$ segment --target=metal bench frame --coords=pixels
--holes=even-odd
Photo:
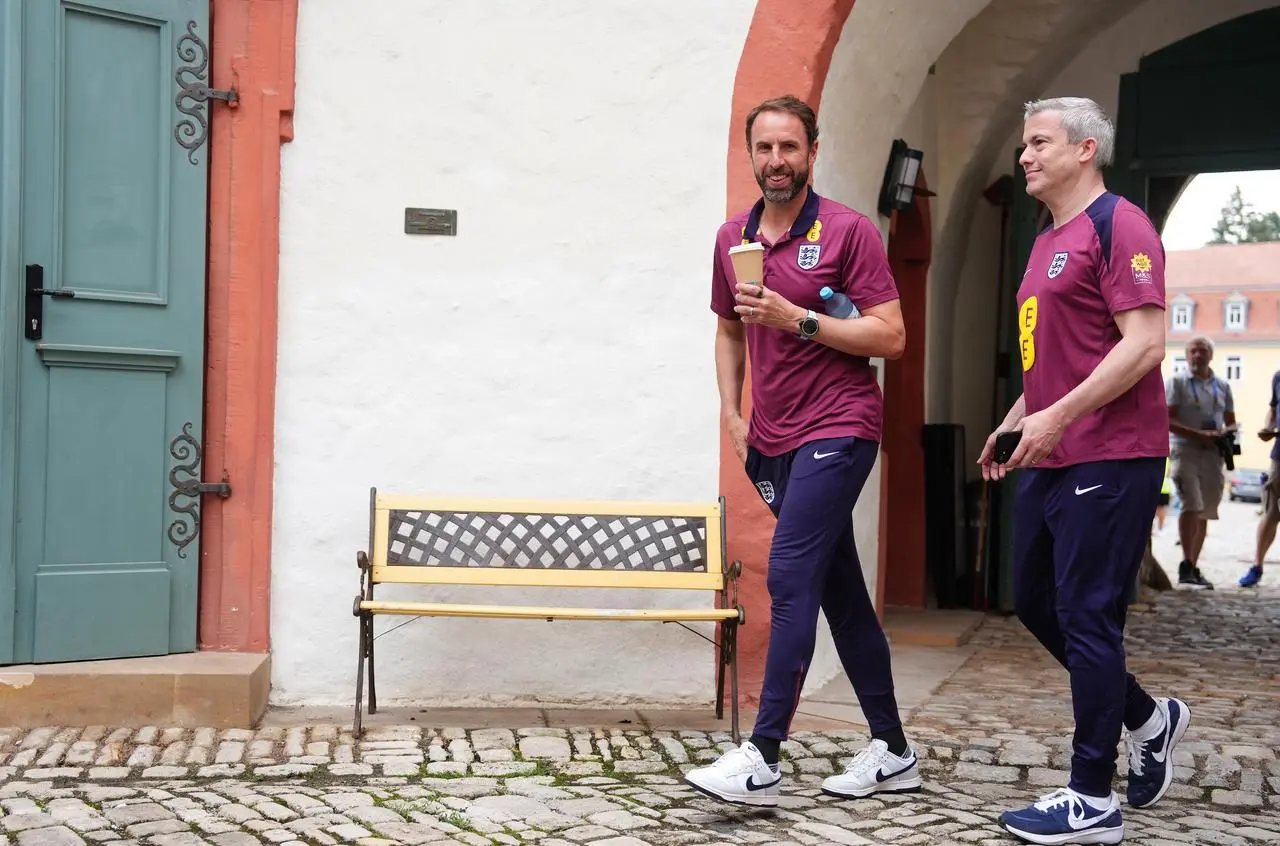
[[[374,660],[374,616],[391,615],[520,619],[640,621],[675,623],[715,645],[717,653],[715,718],[723,719],[726,671],[731,683],[731,727],[734,743],[740,743],[736,630],[745,622],[745,611],[737,599],[741,562],[725,566],[726,553],[724,496],[713,503],[641,503],[581,501],[489,500],[386,495],[371,487],[369,550],[356,553],[361,587],[352,607],[359,626],[353,735],[362,737],[362,703],[367,665],[369,715],[377,711]],[[376,600],[374,584],[396,584],[713,590],[717,595],[714,609],[587,608],[464,604]],[[716,622],[715,640],[685,624],[692,622]]]

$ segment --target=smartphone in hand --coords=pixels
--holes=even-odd
[[[996,464],[1008,464],[1022,437],[1021,430],[1000,433],[996,437],[994,452],[994,460]]]

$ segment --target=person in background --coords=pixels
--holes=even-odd
[[[1225,485],[1225,468],[1220,446],[1221,439],[1237,430],[1231,386],[1214,373],[1210,365],[1213,357],[1213,342],[1205,336],[1195,336],[1188,341],[1185,349],[1187,370],[1171,375],[1165,382],[1166,403],[1168,408],[1173,483],[1183,505],[1178,519],[1179,537],[1184,556],[1179,566],[1178,584],[1197,589],[1213,589],[1213,584],[1200,573],[1198,560],[1207,532],[1208,521],[1216,520]]]
[[[1262,518],[1258,525],[1254,565],[1248,569],[1238,582],[1240,587],[1256,587],[1262,579],[1264,559],[1274,540],[1280,519],[1280,439],[1277,439],[1276,420],[1277,406],[1280,402],[1280,370],[1272,376],[1271,396],[1265,422],[1257,436],[1265,442],[1275,440],[1270,453],[1270,468],[1263,487],[1263,497]]]

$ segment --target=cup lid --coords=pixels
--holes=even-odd
[[[764,245],[758,242],[751,242],[753,243],[737,245],[732,247],[727,251],[731,254],[749,251],[753,251],[758,250],[763,251]]]

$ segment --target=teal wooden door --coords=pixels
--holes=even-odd
[[[21,91],[20,131],[5,134],[21,143],[20,155],[3,156],[20,193],[20,219],[0,223],[20,230],[17,266],[4,265],[7,312],[20,320],[6,320],[4,348],[15,352],[16,414],[10,437],[16,475],[12,484],[12,635],[7,656],[0,634],[0,658],[9,663],[63,661],[173,653],[195,650],[199,550],[197,497],[181,487],[197,478],[202,430],[208,107],[182,92],[183,85],[207,76],[208,0],[38,0],[7,16],[6,53],[20,48],[20,84],[6,84]],[[37,322],[28,309],[36,299],[44,314]],[[21,38],[9,31],[20,16]],[[35,285],[55,295],[28,294]]]

